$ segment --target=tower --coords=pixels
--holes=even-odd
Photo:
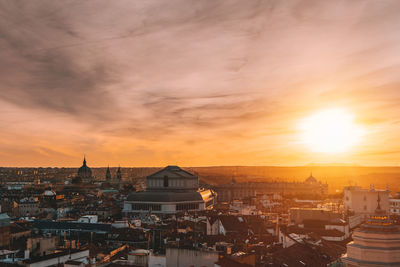
[[[86,158],[84,157],[82,166],[78,169],[78,172],[75,180],[77,183],[82,182],[89,182],[93,179],[92,174],[91,168],[87,166]]]
[[[122,175],[121,170],[119,165],[116,176],[118,182],[121,182],[122,180]]]
[[[347,253],[341,259],[350,267],[391,266],[400,266],[399,260],[400,250],[400,230],[398,225],[394,224],[386,212],[382,210],[380,205],[381,199],[378,193],[377,206],[374,214],[370,216],[365,223],[353,231],[353,240],[347,244]]]
[[[109,166],[108,165],[106,173],[106,177],[105,177],[107,182],[110,182],[111,180],[111,174]]]

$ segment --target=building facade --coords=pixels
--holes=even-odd
[[[93,178],[92,173],[92,172],[91,168],[87,166],[86,158],[84,157],[82,166],[78,169],[77,175],[75,179],[76,179],[76,183],[85,182],[91,182]]]
[[[10,242],[10,220],[9,216],[5,213],[0,213],[0,248],[3,248],[8,247],[8,246]]]
[[[376,204],[379,196],[381,208],[388,213],[389,209],[389,193],[390,193],[388,189],[384,190],[376,190],[372,184],[369,189],[364,189],[360,187],[356,186],[350,186],[344,187],[344,209],[347,211],[353,212],[356,214],[370,215],[374,213],[376,208]]]
[[[141,191],[130,194],[125,202],[123,211],[128,215],[142,213],[171,214],[188,211],[199,211],[213,208],[215,198],[215,194],[212,190],[206,189],[199,189],[199,182],[198,177],[176,166],[167,166],[167,167],[151,175],[146,178],[146,191]]]
[[[390,213],[391,214],[396,215],[400,215],[400,199],[396,198],[391,198],[389,199],[390,211],[389,209]]]
[[[387,211],[382,210],[380,204],[380,197],[377,198],[378,204],[373,215],[369,216],[369,220],[353,232],[353,241],[347,244],[347,254],[342,259],[345,264],[349,267],[396,266],[400,266],[400,228],[392,222],[386,212]]]
[[[296,194],[320,194],[324,195],[328,193],[328,184],[317,181],[317,179],[311,175],[303,182],[259,182],[237,183],[233,178],[231,183],[215,186],[214,189],[218,195],[218,201],[227,202],[237,199],[241,199],[247,197],[252,197],[258,194],[264,194],[279,193],[283,195]]]

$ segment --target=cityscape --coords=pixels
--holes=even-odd
[[[400,43],[400,0],[321,1],[313,0],[86,0],[34,0],[0,0],[0,267],[358,267],[400,266],[400,93],[399,89]]]
[[[6,266],[216,266],[366,266],[373,263],[377,266],[396,266],[400,236],[400,193],[391,190],[388,185],[377,189],[373,183],[368,188],[350,184],[332,192],[328,183],[312,173],[295,181],[272,179],[251,176],[245,177],[238,175],[240,167],[231,168],[231,179],[222,183],[205,183],[203,176],[210,181],[210,174],[200,168],[183,168],[172,165],[161,168],[97,168],[96,172],[89,165],[89,160],[84,157],[81,167],[68,169],[58,168],[2,168],[0,215],[1,251],[0,264]],[[214,174],[215,181],[224,181],[220,175]],[[227,175],[227,170],[222,167],[221,173]]]

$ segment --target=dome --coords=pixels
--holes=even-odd
[[[305,181],[307,183],[313,184],[318,182],[316,178],[312,176],[312,172],[310,175]]]
[[[92,173],[91,168],[86,165],[86,160],[84,157],[83,164],[78,170],[77,176],[83,178],[90,178],[92,177]]]

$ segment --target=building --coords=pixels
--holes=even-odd
[[[377,203],[378,203],[377,207],[373,215],[370,216],[366,223],[362,224],[360,228],[356,229],[353,234],[353,241],[347,244],[347,253],[342,259],[345,264],[349,267],[384,266],[400,266],[400,228],[392,222],[386,212],[386,211],[381,208],[379,194],[378,196]]]
[[[119,166],[117,170],[116,178],[118,183],[122,182],[122,174],[120,166]]]
[[[166,248],[166,267],[185,267],[189,266],[198,267],[215,267],[214,263],[218,261],[219,256],[218,252],[214,251],[202,250],[189,249],[173,248]]]
[[[0,248],[8,247],[8,246],[10,243],[10,220],[9,216],[5,213],[0,213]]]
[[[28,198],[24,198],[20,200],[16,203],[17,211],[18,211],[17,215],[21,217],[28,216],[36,216],[40,213],[39,206],[40,203],[38,198],[36,197],[30,197]]]
[[[98,216],[96,215],[85,215],[81,217],[77,220],[77,222],[86,223],[98,223]]]
[[[112,181],[111,180],[111,174],[109,166],[108,165],[106,172],[105,180],[108,182]]]
[[[390,213],[391,214],[396,215],[400,215],[400,199],[398,198],[391,198],[389,199],[390,211],[389,209]]]
[[[141,191],[130,194],[125,202],[123,211],[128,215],[142,213],[173,214],[188,211],[199,211],[213,208],[215,197],[215,193],[209,189],[199,189],[199,181],[198,177],[176,166],[167,166],[167,167],[151,175],[146,178],[146,191]]]
[[[303,194],[307,195],[312,194],[319,194],[324,195],[328,193],[328,184],[325,184],[318,180],[310,174],[310,176],[303,182],[257,182],[237,183],[233,177],[232,182],[228,184],[219,185],[213,188],[218,195],[218,201],[229,202],[235,199],[240,199],[248,197],[253,197],[259,194],[265,194],[278,193],[283,195],[298,194]]]
[[[245,221],[243,217],[239,216],[227,215],[222,215],[220,216],[211,216],[207,217],[207,235],[220,235],[235,234],[239,234],[247,231],[248,226]]]
[[[290,208],[289,211],[289,217],[290,223],[295,224],[300,224],[304,223],[305,220],[326,220],[326,221],[338,219],[342,219],[342,214],[337,212],[330,211],[325,209],[317,208]]]
[[[27,239],[27,243],[26,247],[29,252],[31,257],[34,256],[39,256],[48,255],[54,253],[56,249],[56,245],[58,240],[58,236],[40,236],[38,237],[31,237]]]
[[[79,233],[87,233],[102,234],[104,235],[110,232],[112,227],[111,224],[101,223],[76,222],[64,221],[60,221],[38,220],[34,220],[33,223],[33,229],[40,230],[43,234],[50,233],[55,235],[59,235]]]
[[[91,168],[87,166],[86,160],[85,156],[83,160],[83,165],[79,168],[75,179],[75,183],[86,182],[91,182],[93,178],[92,173],[92,172]]]
[[[24,263],[26,267],[34,267],[55,266],[59,266],[59,265],[69,261],[77,261],[82,262],[86,265],[89,261],[89,251],[88,249],[86,250],[69,250],[58,252],[52,254],[46,255],[39,257],[25,260]]]
[[[370,215],[375,212],[376,204],[379,195],[381,208],[385,211],[389,211],[389,193],[390,193],[388,189],[384,190],[376,190],[372,184],[369,189],[364,189],[360,187],[356,186],[350,186],[344,187],[344,209],[347,211],[353,212],[356,214]]]

